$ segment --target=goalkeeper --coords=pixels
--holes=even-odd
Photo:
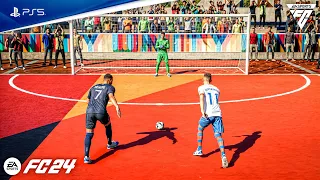
[[[157,61],[156,68],[156,72],[155,77],[159,76],[158,75],[158,72],[161,61],[164,60],[166,66],[167,76],[170,77],[171,77],[170,71],[169,70],[169,66],[168,59],[167,48],[168,50],[170,46],[169,44],[169,40],[165,38],[165,33],[163,32],[161,32],[161,38],[156,41],[156,47],[155,47],[158,51]]]

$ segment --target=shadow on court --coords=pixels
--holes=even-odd
[[[173,131],[177,129],[178,128],[165,128],[162,130],[155,131],[149,132],[140,132],[135,134],[143,134],[148,135],[144,137],[135,141],[131,142],[127,144],[119,145],[116,149],[112,150],[109,151],[97,158],[98,159],[93,160],[93,163],[96,163],[105,158],[115,153],[116,151],[125,150],[133,147],[146,145],[147,144],[153,141],[161,138],[166,137],[171,140],[172,140],[172,144],[174,144],[178,141],[177,140]]]
[[[245,152],[255,144],[255,142],[262,136],[259,134],[263,133],[261,131],[257,131],[249,135],[241,135],[246,137],[245,138],[245,139],[237,144],[225,146],[225,150],[231,150],[236,149],[230,161],[229,162],[229,167],[233,167],[234,166],[236,161],[240,158],[241,153],[243,153]],[[221,151],[219,150],[221,149],[217,149],[207,154],[205,154],[202,156],[200,157],[208,157],[213,154]],[[240,136],[235,136],[238,137],[242,137]]]

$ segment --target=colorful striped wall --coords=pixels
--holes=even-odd
[[[167,34],[166,36],[170,43],[170,47],[169,52],[244,52],[246,48],[246,35],[238,34]],[[82,34],[83,38],[83,52],[156,52],[155,47],[156,41],[159,36],[158,34]],[[24,40],[24,52],[43,52],[42,34],[23,34]],[[275,34],[276,41],[277,43],[275,48],[276,52],[285,52],[284,43],[284,38],[285,34]],[[304,42],[305,34],[296,34],[296,39],[295,52],[303,52],[304,46]],[[264,52],[265,48],[263,44],[263,34],[258,34],[258,43],[259,51]],[[8,36],[8,34],[0,34],[0,51],[6,51],[3,43]],[[69,44],[69,35],[66,35],[64,42],[66,52],[69,52],[70,47]]]

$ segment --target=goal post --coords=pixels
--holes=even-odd
[[[157,56],[156,42],[160,37],[160,33],[147,32],[143,33],[137,31],[139,22],[143,20],[148,21],[149,28],[156,19],[160,30],[166,33],[166,37],[169,41],[170,47],[167,51],[168,52],[170,69],[172,73],[196,72],[210,72],[214,74],[249,74],[249,68],[250,18],[250,14],[108,14],[102,16],[105,22],[111,29],[108,33],[78,33],[82,36],[83,42],[83,47],[82,51],[84,60],[82,66],[74,66],[75,62],[71,64],[75,74],[112,72],[125,73],[154,73]],[[203,30],[203,25],[207,22],[209,28],[213,30],[219,28],[223,19],[228,25],[226,29],[227,33],[212,32]],[[229,33],[236,19],[242,17],[242,22],[245,26],[242,28],[244,32],[238,33]],[[124,31],[124,21],[130,22],[133,26],[129,30]],[[160,68],[160,73],[165,73],[165,67],[163,61]],[[73,51],[73,43],[70,43],[70,50]],[[202,28],[200,33],[197,28]],[[190,26],[191,30],[185,27]],[[171,25],[171,31],[168,30]]]

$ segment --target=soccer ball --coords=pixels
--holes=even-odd
[[[160,130],[164,128],[164,123],[159,121],[159,122],[156,123],[156,127],[159,131]]]

